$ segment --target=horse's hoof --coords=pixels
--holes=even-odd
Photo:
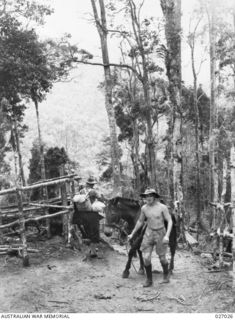
[[[144,269],[139,269],[138,272],[139,275],[144,275],[145,274]]]
[[[122,278],[128,278],[129,276],[129,271],[128,270],[124,270],[122,274]]]
[[[170,282],[169,278],[165,279],[164,279],[159,283],[162,284],[166,284]]]
[[[153,283],[152,281],[147,279],[145,283],[144,282],[143,287],[150,287],[154,284]]]

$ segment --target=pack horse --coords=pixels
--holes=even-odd
[[[123,219],[127,224],[127,233],[130,233],[133,229],[139,217],[141,208],[139,201],[134,200],[121,197],[116,197],[108,201],[105,211],[106,225],[105,229],[105,233],[107,236],[111,236],[114,227],[119,225]],[[144,271],[144,263],[142,253],[140,248],[146,228],[145,224],[141,229],[137,231],[130,243],[130,249],[128,253],[128,259],[124,270],[122,274],[122,278],[128,278],[130,273],[130,269],[132,260],[137,251],[139,257],[140,265],[138,273],[143,275]],[[169,239],[170,259],[169,271],[172,272],[174,268],[174,260],[177,244],[176,220],[175,216],[171,213],[173,224]],[[165,228],[167,228],[167,222],[163,222],[165,223]]]

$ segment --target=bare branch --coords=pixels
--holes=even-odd
[[[99,34],[101,34],[103,29],[102,28],[102,24],[101,24],[97,9],[96,7],[95,0],[91,0],[92,8],[93,8],[93,12],[95,20],[95,24],[96,23]]]
[[[117,30],[107,29],[107,32],[112,33],[118,33],[124,36],[124,35],[128,35],[128,32],[126,31]]]
[[[138,19],[140,22],[140,13],[145,1],[146,0],[142,0],[142,1],[139,7],[138,12]]]
[[[102,28],[105,33],[107,33],[107,24],[105,10],[104,2],[101,0],[99,0],[100,7],[101,23]]]
[[[92,62],[81,60],[79,60],[75,59],[74,62],[90,65],[106,67],[116,67],[128,69],[130,70],[137,75],[138,79],[142,82],[142,78],[134,68],[129,65],[125,64],[121,64],[113,63],[105,64],[98,62]]]
[[[193,32],[195,37],[196,31],[202,19],[202,15],[198,20],[197,24],[195,26],[194,31]]]
[[[201,70],[202,64],[208,59],[206,58],[202,59],[201,59],[199,67],[197,73],[196,72],[197,76],[198,76]]]

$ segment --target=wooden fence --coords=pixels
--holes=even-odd
[[[47,235],[50,236],[50,219],[56,216],[62,216],[63,226],[63,235],[67,243],[70,244],[71,240],[72,220],[74,210],[72,201],[75,191],[74,184],[74,180],[79,178],[78,176],[73,174],[43,181],[27,186],[17,186],[17,187],[0,191],[0,196],[12,194],[16,194],[17,198],[17,208],[7,207],[3,209],[0,208],[0,213],[1,221],[3,217],[16,218],[14,221],[6,224],[0,224],[0,230],[12,227],[18,225],[20,226],[20,234],[21,244],[9,245],[4,245],[0,246],[0,255],[12,251],[17,250],[22,258],[24,267],[29,265],[29,259],[28,252],[35,252],[35,249],[30,249],[27,247],[26,230],[26,222],[34,221],[46,220]],[[48,187],[49,186],[59,186],[61,193],[61,199],[59,199],[62,205],[53,204],[47,199],[37,202],[23,201],[23,197],[24,193],[35,189]],[[32,211],[38,213],[44,213],[41,215],[27,217],[27,213]],[[48,214],[48,208],[55,208],[59,210],[58,212],[52,214]]]

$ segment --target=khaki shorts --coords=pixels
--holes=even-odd
[[[151,255],[154,247],[155,246],[156,253],[157,253],[159,257],[165,257],[167,250],[168,245],[162,242],[163,239],[166,233],[166,231],[164,227],[158,230],[153,230],[149,228],[146,229],[142,243],[140,248],[142,252],[145,259],[151,259]]]

